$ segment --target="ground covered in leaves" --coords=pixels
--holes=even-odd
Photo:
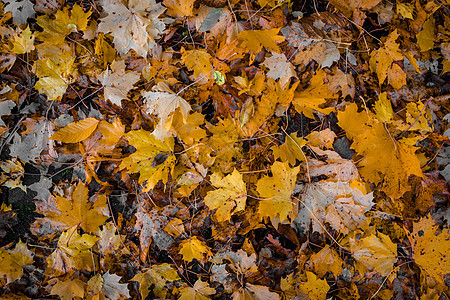
[[[0,299],[264,299],[448,299],[450,238],[448,226],[449,134],[450,9],[448,1],[332,0],[328,1],[250,0],[108,0],[78,1],[50,0],[4,0],[0,5],[0,170]]]

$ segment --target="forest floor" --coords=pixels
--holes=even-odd
[[[90,0],[74,1],[52,0],[4,0],[0,5],[0,271],[0,299],[10,299],[326,299],[449,299],[450,279],[449,187],[450,121],[450,3],[441,1],[333,0],[328,1],[250,0]]]

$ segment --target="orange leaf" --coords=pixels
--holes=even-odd
[[[84,140],[88,138],[96,129],[99,122],[96,118],[87,118],[79,122],[71,123],[65,127],[59,130],[50,137],[50,139],[67,143],[76,143]]]

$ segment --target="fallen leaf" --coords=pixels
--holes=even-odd
[[[388,236],[378,232],[377,234],[370,234],[369,236],[361,238],[361,239],[350,237],[349,244],[352,255],[360,265],[356,267],[360,271],[360,275],[364,276],[364,273],[368,271],[373,271],[378,273],[382,276],[388,276],[393,270],[394,264],[397,260],[397,245],[392,242]]]
[[[242,176],[236,169],[230,175],[223,177],[216,173],[212,173],[210,180],[211,184],[218,189],[208,192],[204,199],[204,201],[210,210],[217,209],[214,215],[220,223],[231,219],[232,215],[240,213],[244,211],[247,197],[246,192],[246,187],[243,181]]]
[[[176,269],[166,263],[162,264],[156,264],[154,265],[143,273],[136,274],[130,281],[138,281],[140,285],[139,289],[142,299],[146,299],[150,291],[150,287],[154,284],[153,292],[156,297],[165,299],[169,287],[166,286],[166,282],[171,282],[176,281],[181,279],[178,275]]]
[[[319,278],[323,278],[327,272],[332,272],[335,278],[339,276],[343,270],[344,262],[336,251],[327,244],[324,248],[317,253],[311,255],[310,260],[313,267],[314,271],[318,276]]]
[[[435,21],[434,17],[431,15],[425,22],[423,25],[422,29],[416,36],[418,45],[419,45],[421,52],[424,52],[433,49],[434,45],[434,39]]]
[[[75,143],[80,142],[88,138],[97,128],[99,121],[94,118],[87,118],[79,122],[71,123],[65,127],[59,130],[50,137],[50,139],[67,143]]]
[[[422,172],[420,168],[420,163],[415,154],[416,147],[405,144],[400,141],[395,141],[383,124],[365,112],[358,113],[356,104],[351,104],[346,108],[344,112],[340,111],[338,113],[339,126],[343,128],[350,139],[354,140],[352,147],[356,152],[365,157],[356,164],[360,173],[363,178],[371,182],[378,183],[383,182],[383,191],[392,198],[399,198],[409,189],[408,180],[410,175],[415,175],[422,178]],[[384,153],[382,159],[380,159],[380,153]]]
[[[134,0],[129,0],[126,7],[123,3],[113,0],[102,0],[103,10],[109,15],[99,20],[101,21],[98,27],[98,32],[109,33],[114,37],[113,41],[117,50],[123,55],[127,53],[133,48],[139,56],[146,57],[148,53],[156,44],[155,39],[159,38],[165,28],[165,24],[158,17],[164,12],[165,8],[159,3],[157,3],[153,0],[146,0],[142,1]]]
[[[196,259],[199,261],[204,261],[206,255],[206,257],[213,255],[210,249],[204,242],[199,240],[196,236],[194,236],[187,240],[184,240],[180,245],[180,249],[179,253],[183,256],[183,260],[190,262],[194,259]]]
[[[182,55],[181,61],[185,64],[187,68],[194,71],[194,79],[200,79],[200,74],[204,78],[212,78],[211,70],[212,72],[212,65],[210,61],[212,57],[207,51],[203,49],[197,50],[186,50],[185,51],[183,47],[181,51]]]
[[[103,87],[105,100],[109,100],[116,105],[121,106],[121,100],[128,99],[127,95],[130,90],[134,88],[134,84],[140,79],[140,73],[133,71],[125,72],[125,63],[122,59],[121,61],[114,61],[111,65],[111,71],[109,68],[102,73],[97,76],[98,80],[102,83]]]
[[[57,208],[60,213],[55,213],[47,212],[47,217],[52,220],[64,224],[60,229],[65,229],[73,227],[80,227],[87,232],[96,232],[99,228],[99,226],[104,224],[104,222],[109,218],[98,212],[98,209],[102,209],[106,207],[106,202],[107,200],[105,195],[99,195],[94,203],[89,202],[88,197],[88,188],[83,183],[79,182],[75,187],[71,195],[70,200],[60,196],[56,195]]]
[[[241,47],[245,48],[251,51],[255,54],[259,53],[264,46],[268,51],[273,51],[280,54],[280,49],[277,44],[285,40],[283,36],[278,36],[278,32],[280,31],[280,28],[274,28],[269,30],[248,30],[240,32],[237,37],[241,42]]]
[[[200,279],[198,279],[195,283],[193,287],[184,287],[180,289],[180,297],[177,299],[184,300],[206,300],[211,298],[207,297],[216,293],[215,289],[210,287],[208,283],[209,282],[204,282]]]
[[[443,286],[445,286],[445,277],[448,272],[448,267],[450,262],[447,254],[450,253],[450,234],[448,228],[444,228],[441,232],[438,225],[429,215],[421,218],[418,222],[414,222],[412,232],[408,233],[408,237],[411,242],[413,251],[413,259],[428,276]]]
[[[56,284],[52,287],[51,292],[50,294],[59,296],[62,300],[71,300],[77,297],[82,298],[84,298],[85,293],[84,286],[85,286],[84,282],[79,279],[68,279],[64,281],[58,279]]]
[[[283,53],[279,54],[274,52],[271,57],[265,59],[263,63],[269,70],[266,76],[275,80],[280,79],[280,84],[283,89],[287,87],[291,77],[297,78],[297,74],[294,67],[291,62],[287,61],[286,57]]]
[[[6,277],[6,283],[9,284],[22,277],[23,273],[23,266],[31,265],[34,261],[33,259],[34,253],[29,250],[26,244],[19,240],[16,244],[14,250],[6,250],[0,249],[0,278]]]
[[[300,284],[299,289],[302,292],[308,295],[309,295],[310,299],[326,299],[326,295],[330,288],[330,287],[326,281],[324,280],[319,279],[314,273],[306,271],[307,281],[308,282]]]
[[[264,199],[259,200],[258,212],[261,217],[267,217],[272,218],[279,217],[281,223],[289,218],[287,217],[292,217],[296,210],[295,205],[291,198],[292,193],[293,193],[298,172],[300,167],[290,168],[288,163],[276,162],[272,165],[271,170],[273,177],[265,176],[260,179],[257,183],[257,190],[259,195]]]
[[[34,44],[34,38],[35,40],[34,34],[32,34],[30,29],[28,25],[27,28],[21,31],[21,32],[20,36],[14,36],[13,47],[12,52],[18,54],[22,54],[27,53],[34,50],[35,49]]]

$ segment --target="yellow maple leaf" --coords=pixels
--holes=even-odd
[[[357,163],[360,174],[367,180],[377,184],[383,182],[383,191],[390,197],[395,198],[399,198],[409,189],[408,180],[410,175],[423,176],[420,166],[420,162],[415,153],[417,148],[395,140],[380,121],[365,112],[358,113],[356,104],[352,103],[343,111],[338,111],[339,126],[345,130],[348,137],[354,140],[352,147],[356,152],[365,157]]]
[[[332,272],[335,278],[340,275],[343,270],[344,262],[336,251],[327,244],[322,250],[310,256],[310,261],[313,267],[314,271],[320,279],[324,277],[328,271]]]
[[[403,56],[399,49],[399,46],[396,42],[396,40],[399,36],[396,29],[390,33],[386,41],[382,47],[376,50],[372,51],[370,56],[369,63],[370,68],[372,72],[376,72],[380,86],[383,84],[394,61],[398,61],[403,60]],[[403,72],[403,70],[398,70],[395,72],[399,73]]]
[[[84,140],[88,138],[97,128],[99,121],[94,118],[87,118],[77,122],[71,123],[65,127],[59,130],[50,137],[50,139],[67,143],[76,143]]]
[[[164,231],[171,235],[175,237],[178,237],[181,233],[185,232],[183,222],[181,219],[177,218],[173,218],[173,219],[169,221],[167,225],[165,226]]]
[[[26,29],[22,30],[20,36],[14,36],[13,47],[12,52],[18,54],[22,54],[27,53],[34,50],[35,49],[34,44],[34,38],[35,40],[34,34],[32,34],[28,24]]]
[[[390,85],[396,89],[399,89],[407,83],[406,78],[406,74],[401,67],[397,64],[392,64],[392,65],[388,70],[388,81]]]
[[[83,8],[76,4],[72,8],[66,7],[62,10],[58,10],[52,19],[49,15],[40,15],[36,20],[38,25],[43,28],[43,31],[36,34],[38,39],[45,44],[40,47],[46,47],[50,44],[64,44],[64,40],[66,36],[73,32],[86,30],[89,19],[92,12],[90,11],[84,13]]]
[[[206,131],[199,126],[204,124],[204,117],[201,113],[195,112],[187,115],[187,118],[184,117],[179,108],[175,112],[171,117],[171,123],[172,129],[177,137],[185,143],[186,145],[191,146],[195,143],[199,141],[206,136]]]
[[[284,162],[288,162],[290,165],[294,166],[297,160],[301,162],[307,161],[302,149],[303,146],[306,145],[306,141],[302,137],[297,137],[297,133],[292,133],[286,136],[285,143],[279,146],[274,146],[270,148],[273,152],[275,159],[279,159]]]
[[[226,173],[232,171],[233,167],[231,161],[233,157],[237,157],[239,154],[239,149],[235,145],[239,138],[240,128],[239,124],[235,120],[231,118],[227,118],[223,120],[219,119],[219,122],[214,126],[208,127],[208,130],[213,134],[208,138],[207,143],[210,148],[214,150],[215,157],[214,162],[215,164],[220,165],[222,172]]]
[[[89,202],[88,188],[83,183],[79,182],[73,191],[70,200],[60,196],[56,195],[58,213],[51,212],[47,213],[47,217],[53,220],[65,224],[62,228],[66,229],[72,227],[80,227],[89,232],[96,232],[99,228],[109,218],[98,212],[98,210],[105,208],[107,199],[105,195],[99,195],[94,203]]]
[[[208,78],[212,78],[211,69],[212,71],[212,65],[210,61],[212,57],[205,49],[185,50],[182,47],[181,51],[182,55],[182,61],[186,66],[189,69],[194,71],[194,78],[198,79],[200,75]]]
[[[294,83],[289,89],[285,88],[282,88],[279,82],[275,82],[273,79],[269,78],[267,82],[265,82],[265,89],[263,92],[261,97],[249,97],[245,104],[243,106],[240,113],[240,117],[242,132],[246,137],[251,137],[259,132],[263,132],[265,128],[264,126],[268,125],[270,119],[273,115],[278,104],[287,108],[294,96],[294,92],[299,82]]]
[[[396,128],[402,131],[418,131],[422,135],[432,132],[433,130],[432,124],[433,124],[432,118],[429,111],[421,101],[415,102],[409,102],[406,106],[406,120],[395,120],[393,123]]]
[[[449,273],[449,269],[450,261],[448,255],[450,252],[450,233],[447,227],[440,232],[439,231],[439,225],[428,215],[413,224],[413,231],[407,234],[411,242],[413,251],[413,257],[415,261],[424,272],[430,277],[442,285],[445,286],[444,276]]]
[[[231,219],[231,215],[239,213],[245,210],[245,206],[247,197],[246,192],[246,186],[242,179],[242,175],[235,169],[230,175],[223,177],[216,173],[212,173],[210,180],[213,186],[218,189],[209,192],[204,199],[205,203],[211,211],[212,210],[217,209],[214,215],[220,223]]]
[[[70,278],[65,281],[63,281],[59,279],[57,279],[57,283],[52,287],[50,294],[59,296],[62,300],[71,300],[77,297],[82,298],[84,298],[85,292],[85,283],[79,279],[70,279]]]
[[[106,69],[108,65],[109,64],[113,62],[115,60],[116,52],[114,48],[108,42],[103,33],[99,33],[98,36],[99,37],[95,40],[95,44],[94,49],[96,55],[99,56],[100,60],[102,63],[103,68]]]
[[[59,276],[70,272],[74,270],[83,270],[92,271],[98,268],[96,260],[96,255],[92,253],[91,249],[99,239],[98,237],[87,234],[80,235],[77,231],[77,227],[72,227],[62,233],[58,241],[57,248],[46,258],[47,268],[45,273],[55,276]]]
[[[173,17],[185,17],[192,16],[192,12],[195,1],[196,0],[164,0],[163,2],[164,6],[168,8],[167,14]]]
[[[306,294],[311,298],[309,299],[326,299],[326,295],[330,287],[326,281],[327,280],[322,280],[317,277],[314,273],[307,271],[306,270],[307,282],[305,283],[300,284],[299,289],[302,292]]]
[[[136,152],[123,159],[119,167],[121,169],[127,168],[130,173],[139,173],[139,183],[147,182],[144,191],[148,191],[151,189],[161,180],[167,184],[168,176],[175,164],[176,159],[173,153],[174,141],[172,137],[168,138],[163,142],[156,139],[154,135],[150,132],[145,130],[134,130],[136,131],[131,131],[124,135],[129,142],[129,144],[136,148]]]
[[[75,57],[73,57],[71,52],[67,51],[67,49],[56,51],[58,49],[50,48],[46,51],[55,50],[56,55],[54,55],[49,58],[46,56],[42,59],[37,60],[35,65],[36,75],[39,79],[35,86],[38,91],[47,95],[47,100],[57,100],[66,92],[68,85],[75,81],[76,73],[74,68]]]
[[[280,53],[280,49],[277,44],[285,40],[285,36],[278,36],[278,32],[280,31],[280,28],[273,28],[269,30],[250,30],[242,31],[238,34],[238,38],[241,42],[241,47],[250,50],[254,54],[259,53],[264,46],[268,50]]]
[[[256,73],[254,77],[250,80],[249,80],[247,75],[245,71],[242,71],[242,76],[235,76],[234,81],[240,86],[237,88],[241,89],[238,93],[238,95],[245,93],[252,96],[259,95],[262,91],[264,89],[265,83],[265,75],[261,72]]]
[[[180,289],[180,295],[181,293],[179,300],[204,300],[211,299],[207,296],[213,295],[216,291],[214,288],[209,287],[209,286],[208,282],[204,282],[200,279],[198,279],[195,283],[193,287],[184,287]]]
[[[150,291],[150,287],[154,284],[153,291],[154,295],[159,298],[165,299],[168,288],[166,286],[166,282],[171,282],[182,279],[177,275],[177,270],[167,263],[162,263],[164,264],[154,265],[143,273],[136,274],[130,281],[138,281],[140,285],[139,288],[142,298],[142,299],[146,299]]]
[[[296,110],[300,113],[304,113],[309,118],[314,119],[313,111],[315,110],[325,114],[328,114],[334,111],[334,107],[322,107],[327,101],[327,99],[335,99],[339,98],[338,92],[342,90],[342,96],[345,96],[350,93],[354,84],[348,74],[345,74],[338,69],[334,75],[330,75],[321,69],[320,68],[312,78],[309,86],[305,90],[295,92],[292,102]]]
[[[377,232],[376,234],[371,234],[360,239],[351,235],[349,239],[349,244],[352,255],[358,263],[356,267],[360,273],[360,275],[364,275],[365,272],[370,271],[378,272],[382,276],[386,276],[390,274],[397,259],[397,245],[393,243],[388,235]]]
[[[0,249],[0,278],[5,277],[7,284],[21,278],[23,274],[23,266],[31,265],[34,261],[33,259],[34,253],[28,249],[26,244],[19,240],[14,249],[12,250],[6,250]]]
[[[179,252],[183,257],[183,260],[190,262],[194,259],[196,259],[199,261],[204,261],[206,255],[206,257],[213,255],[209,247],[204,242],[199,240],[196,236],[194,236],[189,239],[182,242],[180,245],[181,248]]]
[[[290,168],[287,162],[283,163],[279,162],[275,162],[271,167],[271,171],[274,177],[264,176],[257,183],[257,191],[260,196],[264,198],[260,200],[258,210],[261,217],[269,217],[272,219],[278,216],[281,222],[288,219],[288,216],[292,217],[295,211],[294,203],[291,199],[291,196],[294,190],[298,172],[300,167]]]

